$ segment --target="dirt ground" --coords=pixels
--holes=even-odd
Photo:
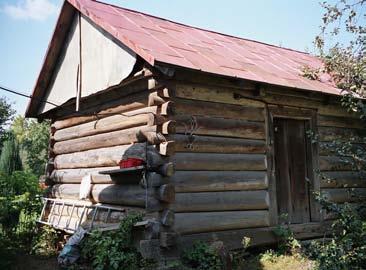
[[[14,267],[15,270],[56,270],[60,269],[58,266],[56,257],[45,258],[41,258],[36,256],[28,255],[22,255],[16,260],[16,264]]]

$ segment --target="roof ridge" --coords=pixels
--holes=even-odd
[[[114,4],[108,3],[98,0],[90,0],[96,2],[97,2],[101,4],[111,6],[120,9],[135,13],[141,14],[158,19],[166,21],[183,26],[212,33],[221,35],[233,38],[235,38],[251,42],[262,44],[268,46],[274,47],[280,49],[291,51],[303,54],[314,57],[317,57],[310,53],[290,48],[286,47],[283,47],[276,45],[260,41],[252,39],[236,36],[220,32],[213,30],[203,28],[186,24],[184,23],[174,21],[170,19],[168,19],[154,15],[140,11],[135,10],[119,6]]]

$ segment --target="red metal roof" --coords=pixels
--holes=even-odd
[[[222,34],[185,25],[142,13],[91,0],[67,0],[83,14],[123,43],[152,65],[160,62],[215,74],[251,80],[270,84],[316,91],[332,94],[340,94],[340,90],[333,86],[329,76],[324,74],[321,81],[310,80],[302,76],[302,68],[306,66],[317,68],[322,66],[320,59],[309,54],[245,39]]]

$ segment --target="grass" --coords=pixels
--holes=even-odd
[[[291,255],[290,254],[286,255],[280,255],[270,250],[266,252],[252,257],[247,259],[243,262],[241,264],[238,268],[238,270],[311,270],[315,269],[315,262],[305,257],[298,253]]]

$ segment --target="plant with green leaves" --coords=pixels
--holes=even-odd
[[[204,270],[208,269],[215,270],[219,270],[223,269],[223,263],[215,248],[207,244],[208,243],[198,241],[193,244],[192,248],[188,249],[182,255],[182,260],[183,264],[193,269]]]
[[[81,252],[81,257],[84,262],[91,262],[91,266],[96,270],[117,269],[134,270],[143,269],[141,268],[150,269],[148,267],[154,263],[143,259],[141,255],[133,245],[133,240],[132,236],[133,228],[135,223],[142,220],[142,215],[138,214],[133,214],[131,213],[122,220],[118,230],[105,232],[95,231],[83,240],[81,246],[82,254]]]
[[[0,157],[0,172],[5,173],[3,174],[11,175],[14,171],[18,171],[22,170],[22,164],[19,153],[19,146],[14,136],[10,135],[4,143],[2,151]]]

